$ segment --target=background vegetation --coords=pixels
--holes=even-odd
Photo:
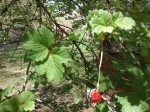
[[[0,91],[0,112],[29,112],[27,111],[44,112],[75,112],[79,111],[112,112],[150,112],[150,38],[150,1],[148,0],[95,0],[11,0],[0,0],[0,72],[0,84],[2,85]],[[87,91],[96,87],[103,97],[103,101],[99,102],[95,107],[92,107]],[[19,69],[13,68],[21,66],[20,76],[14,71]],[[16,76],[13,78],[12,72]],[[8,81],[3,81],[8,78]],[[6,70],[7,67],[10,70]],[[11,82],[17,82],[14,84]]]

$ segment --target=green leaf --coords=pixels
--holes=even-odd
[[[141,69],[136,67],[131,67],[133,68],[129,68],[128,71],[134,75],[139,77],[144,76],[144,74]]]
[[[135,93],[126,94],[122,93],[124,94],[120,94],[114,97],[118,98],[117,99],[117,102],[121,104],[121,112],[145,112],[148,108],[149,110],[149,105],[146,103],[142,97],[142,95]]]
[[[110,26],[109,27],[112,16],[111,13],[107,12],[109,11],[101,10],[96,10],[92,12],[89,12],[89,18],[88,16],[89,21],[89,25],[90,25],[93,31],[91,32],[98,34],[99,34],[103,32],[106,33],[104,32],[111,33],[112,33],[113,29],[114,28]]]
[[[36,66],[35,66],[37,74],[40,75],[46,74],[47,80],[50,81],[54,80],[56,82],[60,82],[63,77],[64,67],[62,66],[63,62],[64,64],[69,63],[67,62],[71,60],[70,57],[69,53],[67,51],[63,50],[59,49],[61,50],[53,49],[52,53],[51,53],[46,61],[40,62],[35,63]]]
[[[40,62],[36,62],[35,65],[35,69],[37,73],[39,76],[45,74],[46,70],[47,65],[48,66],[46,61],[48,60],[45,61]]]
[[[96,112],[109,112],[108,107],[106,102],[101,102],[96,106],[95,111]]]
[[[22,44],[23,48],[27,50],[27,54],[28,58],[37,62],[40,61],[42,61],[47,58],[49,51],[49,49],[54,41],[54,35],[52,31],[51,31],[47,28],[43,26],[37,30],[33,29],[25,33],[23,37],[23,42]]]
[[[91,18],[88,19],[92,19],[89,21],[89,23],[92,27],[96,25],[102,25],[102,26],[106,26],[110,20],[112,16],[111,13],[108,12],[108,11],[105,11],[105,10],[95,10],[95,11],[94,10],[92,14],[93,16],[89,15]],[[90,14],[90,13],[89,14]],[[94,15],[93,14],[94,14]]]
[[[107,32],[108,33],[112,33],[113,29],[113,27],[109,26],[105,26],[107,27],[99,25],[95,27],[92,32],[93,33],[99,34],[103,32],[106,33]]]
[[[135,27],[135,22],[132,18],[128,17],[124,17],[118,16],[118,17],[115,22],[116,26],[117,26],[121,29],[126,30],[131,30],[134,25]]]
[[[23,110],[26,111],[30,111],[34,110],[35,106],[34,101],[36,98],[35,94],[29,91],[24,91],[18,95],[13,96],[9,99],[5,100],[4,102],[0,103],[0,112],[22,112]]]
[[[44,50],[39,52],[40,51],[27,51],[26,54],[27,58],[26,56],[26,60],[30,60],[29,59],[36,61],[36,62],[41,61],[42,61],[47,58],[49,50],[48,52],[48,49],[44,49],[46,50],[42,49]]]
[[[98,36],[101,32],[102,34],[103,29],[101,28],[104,26],[99,25],[95,27],[92,32],[94,34],[95,32]]]
[[[78,40],[80,37],[86,33],[86,30],[75,30],[72,32],[70,32],[69,37],[68,35],[69,40],[74,41],[74,40]]]
[[[120,12],[115,12],[112,14],[109,12],[105,10],[93,10],[95,11],[90,11],[88,17],[88,22],[93,34],[97,34],[98,35],[103,32],[104,33],[112,33],[114,29],[119,27],[121,29],[126,30],[130,30],[134,27],[132,26],[135,26],[135,22],[132,18],[128,17],[123,17],[123,14]]]
[[[114,88],[111,81],[109,77],[105,76],[103,76],[105,75],[101,73],[101,78],[100,89],[99,87],[100,92],[104,92],[109,89],[112,88],[110,89],[114,89]]]
[[[68,35],[69,40],[74,41],[72,40],[77,40],[79,37],[79,35],[77,35],[74,33],[70,33],[69,37]]]
[[[0,101],[4,100],[5,99],[5,95],[6,96],[10,93],[12,92],[13,88],[14,87],[9,86],[3,90],[0,89]]]
[[[30,91],[23,91],[23,92],[19,94],[18,98],[21,99],[22,102],[28,101],[32,100],[32,101],[36,99],[36,98],[35,94]]]
[[[102,28],[103,30],[103,32],[112,33],[114,28],[110,26],[107,26]]]
[[[113,15],[112,21],[112,25],[115,27],[117,27],[117,24],[116,26],[115,21],[119,18],[123,18],[123,14],[120,12],[114,12]]]
[[[145,46],[141,46],[141,51],[140,52],[141,54],[144,58],[149,60],[150,53],[149,48]],[[148,40],[147,41],[148,43]]]
[[[27,111],[31,111],[35,109],[35,104],[34,100],[36,100],[36,98],[35,94],[30,91],[24,91],[18,95],[17,98],[19,103],[19,107],[24,110]]]
[[[47,67],[46,72],[46,76],[48,81],[52,81],[53,80],[57,82],[60,82],[63,76],[64,68],[62,65],[61,60],[58,55],[57,55],[53,54],[55,55],[50,55],[49,59],[48,60],[48,66],[50,67]]]
[[[68,61],[71,61],[70,55],[68,51],[67,51],[63,48],[55,48],[54,50],[53,48],[53,52],[52,50],[53,54],[57,54],[55,55],[59,60],[60,62],[66,64],[64,63],[68,63]]]
[[[8,99],[1,103],[0,104],[0,112],[20,112],[21,108],[20,109],[20,105],[18,101],[18,97],[16,96],[14,96],[10,99]]]
[[[113,15],[113,21],[115,21],[119,18],[123,18],[123,14],[120,12],[114,12]]]
[[[31,111],[35,109],[35,102],[33,101],[28,101],[24,102],[24,104],[22,106],[23,110],[27,111]]]

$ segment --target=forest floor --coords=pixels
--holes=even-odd
[[[42,103],[40,102],[36,102],[36,110],[32,112],[92,112],[95,111],[91,108],[87,109],[85,109],[85,106],[87,104],[82,103],[86,101],[80,101],[80,97],[79,100],[77,96],[76,98],[74,97],[78,95],[76,93],[79,93],[78,92],[77,88],[76,90],[66,91],[67,90],[71,90],[68,88],[71,88],[69,83],[65,81],[64,80],[61,84],[57,84],[57,85],[51,83],[47,86],[45,87],[41,87],[37,89],[37,94],[39,94],[40,98],[41,100],[42,98]],[[5,88],[8,86],[12,86],[14,89],[12,93],[12,95],[17,94],[22,88],[24,83],[24,79],[27,67],[27,63],[25,63],[23,62],[24,50],[20,48],[17,49],[13,57],[12,56],[14,52],[14,49],[4,51],[0,51],[0,88],[4,89]],[[30,81],[27,85],[27,89],[32,89],[33,87],[33,83],[31,82]]]
[[[26,70],[25,66],[27,65],[23,63],[22,64],[23,58],[23,54],[24,54],[22,49],[17,50],[14,55],[13,58],[12,55],[13,55],[14,51],[12,48],[11,50],[1,51],[0,52],[0,88],[4,89],[5,88],[8,86],[12,86],[15,87],[14,92],[19,91],[23,85],[22,86],[24,79],[24,75]],[[11,58],[12,56],[12,59]]]

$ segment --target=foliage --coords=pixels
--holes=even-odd
[[[134,25],[135,27],[135,23],[133,19],[129,17],[123,17],[123,14],[120,12],[114,12],[112,15],[110,12],[103,10],[96,10],[94,11],[90,11],[88,17],[89,25],[91,26],[92,30],[92,32],[97,34],[98,35],[103,32],[104,33],[112,33],[114,29],[118,27],[119,28],[125,30],[131,30]]]
[[[0,111],[3,112],[18,112],[27,111],[31,111],[35,109],[35,103],[34,101],[36,98],[34,94],[35,93],[33,93],[29,91],[24,91],[18,95],[13,96],[9,99],[6,99],[4,102],[0,103]]]
[[[118,101],[121,105],[122,106],[120,111],[123,112],[128,112],[126,111],[132,112],[136,112],[134,111],[139,112],[146,112],[144,111],[148,110],[149,106],[145,101],[146,100],[142,98],[143,96],[139,94],[135,93],[131,93],[129,94],[124,94],[118,95],[116,96],[117,100],[117,103]]]
[[[49,29],[45,27],[41,27],[40,29],[36,30],[32,30],[26,33],[25,33],[23,42],[23,46],[27,51],[26,58],[32,60],[30,61],[35,61],[35,65],[38,75],[41,75],[46,74],[46,76],[48,80],[49,81],[53,80],[59,83],[63,76],[64,68],[62,65],[68,63],[69,60],[71,60],[68,53],[65,49],[59,49],[56,47],[54,47],[56,43],[54,40],[54,35]]]
[[[150,9],[150,0],[144,1],[129,0],[125,1],[115,0],[107,0],[105,1],[93,0],[82,0],[21,0],[23,1],[11,0],[5,1],[1,0],[0,7],[0,12],[2,16],[0,16],[0,43],[3,44],[14,43],[21,44],[25,52],[24,61],[29,64],[26,73],[26,79],[24,83],[28,83],[28,80],[34,80],[35,84],[35,93],[23,89],[20,94],[9,97],[8,96],[12,91],[11,86],[5,89],[0,91],[0,111],[5,112],[10,111],[14,112],[27,111],[31,111],[35,109],[36,102],[34,102],[36,98],[34,94],[39,92],[37,88],[41,85],[45,86],[54,83],[61,84],[62,80],[69,82],[70,88],[66,88],[67,93],[68,92],[76,88],[73,92],[78,95],[81,92],[79,100],[75,102],[80,103],[87,103],[83,99],[88,96],[83,95],[87,88],[93,89],[98,85],[99,92],[105,96],[112,91],[114,92],[95,107],[96,112],[100,111],[104,112],[109,111],[109,104],[113,102],[116,106],[115,110],[118,112],[144,112],[150,110],[149,101],[150,103],[150,57],[149,59],[150,51],[150,17],[149,13]],[[19,36],[15,37],[11,32],[15,30]],[[40,96],[44,103],[45,99]],[[4,65],[0,64],[0,69]],[[103,59],[101,60],[102,55],[103,53]],[[102,61],[102,66],[99,65]],[[30,70],[32,66],[34,69]]]
[[[1,88],[0,93],[0,101],[3,101],[8,94],[12,92],[13,88],[9,86],[3,90]]]
[[[37,62],[42,61],[47,58],[49,51],[50,47],[54,41],[54,37],[53,33],[46,28],[44,27],[40,28],[40,29],[36,31],[37,30],[32,30],[26,33],[25,33],[23,42],[25,42],[21,45],[27,50],[28,50],[27,54],[27,58],[28,58]]]

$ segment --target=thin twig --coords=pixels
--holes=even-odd
[[[24,83],[21,91],[24,91],[26,87],[28,80],[29,70],[31,65],[31,61],[30,61],[27,68],[24,80]]]
[[[59,24],[59,25],[69,29],[72,31],[73,31],[73,29],[69,27],[62,24]]]
[[[40,16],[39,14],[40,18],[40,28],[42,24],[42,9],[41,4],[39,9],[40,11]]]
[[[140,64],[138,60],[135,56],[124,44],[124,42],[123,44],[120,40],[120,42],[125,49],[125,51],[126,49],[129,54],[130,54],[133,59],[137,60],[138,65],[140,65]]]
[[[82,10],[83,14],[85,14],[85,10],[76,2],[73,0],[69,0],[72,2],[77,6],[78,6],[79,9]]]
[[[21,37],[20,35],[18,42],[17,40],[17,44],[13,53],[9,61],[11,61],[13,58],[18,48],[20,41],[21,43],[21,38],[23,34],[23,30],[21,33]],[[24,28],[25,28],[25,27],[24,26]]]
[[[55,25],[57,27],[66,35],[68,35],[68,33],[61,27],[60,26],[57,22],[51,15],[49,11],[47,9],[42,3],[40,0],[36,0],[38,4],[42,7],[49,17],[51,19]]]
[[[21,38],[23,34],[23,30],[21,33],[21,36],[19,38],[17,42],[17,44],[13,53],[9,61],[11,61],[13,58],[18,48],[20,41],[21,43]],[[25,27],[24,28],[25,30]]]
[[[85,57],[79,46],[77,45],[76,41],[72,41],[73,44],[75,45],[79,52],[83,60],[85,69],[86,74],[88,74],[87,61],[85,58]]]
[[[17,44],[16,47],[9,61],[11,61],[13,58],[18,48],[19,44],[21,41],[22,36],[24,32],[23,30],[24,30],[28,23],[26,23],[24,27],[21,29],[23,29],[21,33],[21,37],[20,35],[18,42],[17,40]],[[33,15],[32,19],[33,19],[37,10],[37,9],[36,7],[35,13]],[[16,32],[11,32],[14,33]],[[17,35],[16,33],[15,35]],[[41,13],[41,12],[40,11],[40,13]],[[41,16],[41,15],[40,14],[40,16]],[[16,28],[16,30],[17,30],[17,29]]]
[[[17,44],[13,53],[9,61],[11,61],[13,58],[18,48],[19,44],[19,42],[17,42]]]
[[[81,44],[89,48],[90,48],[91,51],[94,55],[97,61],[98,58],[94,50],[92,50],[94,49],[85,44],[81,42],[76,41],[76,42]]]

